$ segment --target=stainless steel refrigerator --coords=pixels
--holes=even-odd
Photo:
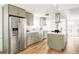
[[[5,49],[6,43],[5,41],[4,43],[4,50],[5,50],[9,53],[14,54],[12,53],[16,53],[26,48],[26,19],[21,17],[9,16],[8,25],[8,47],[7,45],[8,49],[8,50]]]

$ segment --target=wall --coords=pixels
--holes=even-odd
[[[71,35],[75,36],[79,36],[79,31],[78,33],[79,28],[78,23],[79,25],[79,8],[75,8],[73,9],[69,9],[67,12],[68,24],[68,34]]]
[[[0,51],[2,51],[2,8],[0,6]]]
[[[40,27],[40,17],[46,17],[46,25],[44,29],[47,31],[49,31],[54,30],[55,26],[54,21],[55,23],[55,17],[54,13],[50,13],[49,16],[46,16],[41,14],[37,15],[39,14],[34,14],[34,27],[37,28],[38,31]]]
[[[34,22],[33,29],[34,27],[36,31],[39,31],[40,27],[40,17],[42,16],[35,14],[34,15]]]

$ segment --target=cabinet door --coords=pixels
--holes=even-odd
[[[33,25],[33,15],[30,13],[26,13],[27,23],[27,25]]]
[[[11,15],[19,16],[24,17],[26,17],[25,12],[25,10],[21,8],[11,5],[8,5],[9,13]]]
[[[25,17],[26,17],[25,10],[20,8],[18,8],[18,13],[19,11],[18,16]]]
[[[35,37],[34,42],[37,42],[38,38],[37,40],[37,32],[34,33],[34,39]]]
[[[32,25],[33,25],[33,15],[31,13],[29,16],[29,24]]]
[[[57,35],[55,41],[55,48],[59,50],[60,50],[64,48],[64,35]]]
[[[43,32],[40,31],[39,34],[39,39],[42,40],[43,38]]]
[[[44,17],[40,17],[40,26],[45,26],[46,24],[46,18]]]
[[[33,43],[33,37],[32,33],[28,33],[28,36],[27,45],[29,45]]]
[[[39,34],[40,33],[36,32],[36,42],[40,41]]]
[[[28,37],[27,41],[27,45],[30,45],[31,36],[30,33],[27,33],[27,37]]]
[[[17,7],[12,5],[8,5],[9,13],[11,15],[17,15],[15,16],[19,15],[18,10],[18,8]]]
[[[35,43],[35,35],[36,34],[32,33],[32,40],[31,38],[32,44]]]
[[[48,37],[47,41],[49,48],[54,48],[55,44],[54,41],[55,43],[55,37],[53,35],[49,34],[47,35]]]

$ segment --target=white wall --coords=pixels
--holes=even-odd
[[[78,30],[79,26],[78,28],[79,20],[79,8],[73,8],[75,9],[70,9],[67,11],[67,15],[68,25],[67,24],[68,28],[68,34],[75,36],[78,36],[79,34]]]
[[[36,15],[34,15],[34,26],[33,26],[37,32],[38,30],[39,32],[40,26],[40,16]]]
[[[2,8],[0,6],[0,51],[2,51]]]

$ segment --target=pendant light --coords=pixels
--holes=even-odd
[[[59,5],[56,5],[56,9],[55,18],[55,22],[58,23],[60,22],[60,16]]]
[[[60,18],[59,6],[60,5],[56,5],[56,8],[55,19],[56,28],[55,31],[57,33],[61,31],[57,28],[59,28]]]

